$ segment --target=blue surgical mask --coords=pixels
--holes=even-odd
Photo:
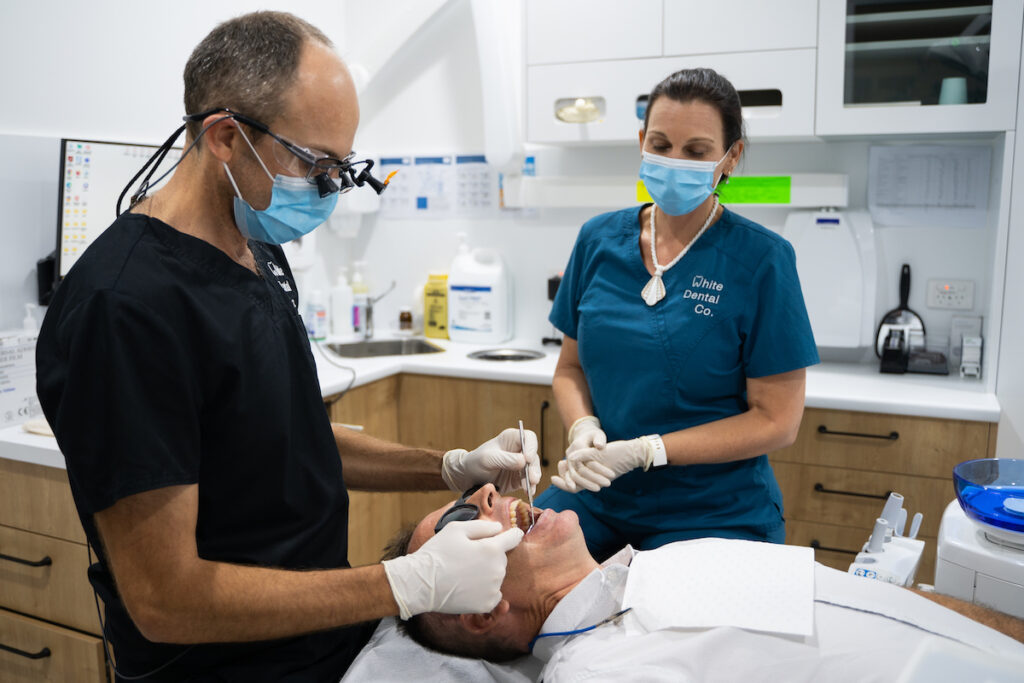
[[[249,145],[263,169],[273,181],[270,205],[265,210],[256,210],[243,198],[226,162],[223,166],[236,193],[233,208],[236,226],[244,237],[269,244],[282,244],[299,238],[311,232],[326,221],[335,209],[339,193],[334,192],[325,197],[320,197],[317,187],[303,178],[278,175],[272,176],[243,131],[243,137]]]
[[[681,215],[690,213],[704,202],[713,193],[716,182],[714,177],[717,166],[730,154],[728,149],[725,154],[719,161],[695,161],[671,158],[644,152],[639,174],[648,192],[659,208],[668,215]]]

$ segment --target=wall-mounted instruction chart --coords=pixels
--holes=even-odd
[[[381,172],[385,176],[394,171],[398,171],[381,197],[381,217],[396,219],[424,218],[431,219],[486,215],[497,210],[496,176],[483,155],[438,155],[434,156],[403,156],[381,157]]]

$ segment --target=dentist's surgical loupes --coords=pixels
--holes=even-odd
[[[530,525],[526,531],[527,533],[532,530],[535,523],[534,507],[533,502],[533,494],[530,486],[529,473],[529,465],[528,461],[524,467],[524,477],[523,486],[526,491],[528,497],[530,516]],[[525,446],[525,434],[522,420],[518,420],[519,429],[519,433],[521,441],[521,452],[525,455],[526,451]]]

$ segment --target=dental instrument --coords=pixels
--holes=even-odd
[[[531,521],[526,533],[532,530],[535,523],[535,519],[533,501],[533,494],[530,486],[529,475],[529,464],[524,465],[524,487],[528,497],[530,517]],[[523,422],[520,418],[518,422],[520,439],[521,439],[521,450],[525,457],[525,435]]]

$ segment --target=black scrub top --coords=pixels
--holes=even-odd
[[[208,560],[294,569],[347,567],[348,495],[343,481],[342,467],[322,397],[304,325],[298,315],[295,283],[281,248],[250,241],[260,276],[237,264],[215,247],[148,216],[124,213],[85,252],[56,291],[40,332],[37,348],[37,394],[65,458],[74,499],[90,544],[100,553],[88,576],[106,606],[106,628],[120,671],[127,676],[144,673],[182,655],[150,680],[337,681],[368,637],[368,625],[261,643],[207,644],[191,647],[151,643],[135,628],[118,596],[91,517],[124,497],[167,486],[199,484],[199,507],[196,534],[199,555]]]

